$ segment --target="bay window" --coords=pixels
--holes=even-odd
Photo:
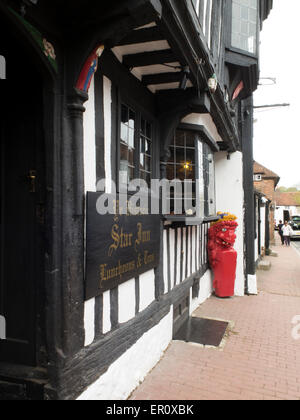
[[[178,209],[182,209],[182,215],[195,216],[197,215],[204,219],[208,217],[215,216],[216,212],[215,203],[215,179],[214,156],[212,149],[203,139],[204,134],[199,131],[177,129],[170,147],[170,158],[167,165],[167,180],[172,181],[177,180],[181,181],[183,197],[178,197],[175,188],[171,189],[170,198],[170,204],[171,214],[178,214]],[[184,185],[187,181],[189,185],[188,190],[185,190]],[[191,209],[186,206],[187,202],[191,204]]]
[[[255,55],[257,54],[258,32],[259,13],[258,4],[258,0],[232,0],[231,44],[231,47],[241,50],[247,53]]]

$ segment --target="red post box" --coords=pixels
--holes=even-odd
[[[208,249],[209,261],[214,274],[214,278],[213,287],[214,287],[216,296],[223,298],[234,296],[237,260],[237,253],[233,248],[236,238],[235,232],[238,225],[236,221],[236,216],[226,213],[219,213],[220,219],[219,221],[212,224],[209,230],[209,236]]]

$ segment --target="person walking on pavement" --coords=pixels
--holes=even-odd
[[[282,220],[280,220],[278,226],[278,230],[281,240],[283,246],[285,244],[283,234],[282,228],[284,225],[282,222]]]
[[[290,246],[291,242],[291,237],[293,233],[293,231],[291,227],[286,220],[282,228],[283,236],[285,245],[288,246]]]

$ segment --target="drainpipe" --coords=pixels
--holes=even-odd
[[[245,244],[245,294],[249,295],[248,275],[256,275],[255,254],[255,217],[254,196],[253,173],[253,163],[254,159],[253,154],[253,99],[251,95],[250,97],[242,101],[241,106],[241,121],[240,125],[241,137],[241,144],[243,156],[243,172],[244,194],[244,204],[245,214],[244,218],[245,228],[244,240]]]

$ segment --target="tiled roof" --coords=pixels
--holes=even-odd
[[[264,177],[269,178],[273,178],[279,181],[276,182],[279,182],[280,178],[277,174],[267,168],[255,161],[254,162],[254,174],[262,174],[263,176]]]
[[[287,206],[285,207],[292,206],[300,206],[300,192],[277,192],[275,193],[275,197],[276,205],[279,206]]]

